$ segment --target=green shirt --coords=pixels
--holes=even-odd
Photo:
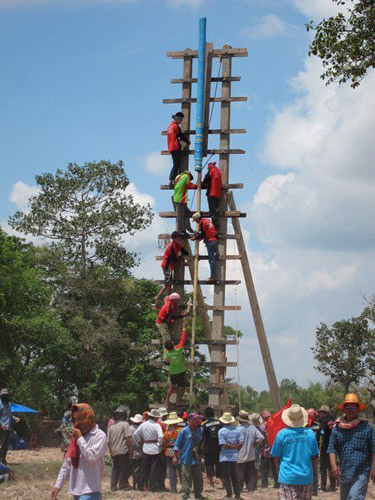
[[[176,375],[182,373],[186,371],[186,368],[183,355],[183,347],[178,348],[176,346],[174,349],[170,351],[166,351],[166,359],[168,359],[170,364],[169,369],[170,374],[172,375]]]
[[[173,201],[176,203],[187,203],[187,190],[188,186],[190,183],[190,178],[188,174],[181,174],[176,177],[175,181],[174,194]]]

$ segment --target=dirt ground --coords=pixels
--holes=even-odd
[[[49,500],[50,492],[62,462],[62,454],[58,448],[45,447],[34,451],[9,451],[7,459],[16,474],[17,481],[0,485],[0,500]],[[144,497],[169,500],[176,498],[176,494],[162,493],[122,492],[111,492],[109,486],[109,478],[110,468],[106,466],[106,471],[103,490],[103,500],[122,499],[126,498],[137,499]],[[255,492],[250,494],[245,491],[242,495],[243,499],[251,498],[259,500],[276,500],[278,496],[277,490],[270,489],[259,489]],[[224,499],[224,490],[218,487],[213,492],[206,481],[203,496],[209,499]],[[319,497],[325,500],[334,500],[340,498],[338,493],[319,493]],[[67,493],[67,484],[59,496],[59,500],[72,500]],[[371,483],[367,499],[375,499],[375,487]]]

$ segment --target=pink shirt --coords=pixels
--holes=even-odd
[[[78,496],[90,493],[98,492],[102,492],[102,480],[104,473],[104,457],[107,451],[107,447],[106,434],[96,425],[91,431],[84,436],[80,437],[77,441],[80,450],[79,463],[78,468],[74,468],[71,464],[71,458],[65,459],[61,468],[56,482],[55,487],[62,488],[67,478],[69,477],[69,493]]]

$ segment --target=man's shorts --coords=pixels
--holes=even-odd
[[[181,372],[183,373],[175,374],[170,374],[170,381],[172,386],[176,386],[180,388],[185,387],[187,386],[186,372]]]
[[[220,478],[222,478],[221,474],[219,458],[219,453],[205,453],[204,456],[206,471],[207,475],[211,477],[217,476],[215,477]]]

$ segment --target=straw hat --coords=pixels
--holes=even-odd
[[[297,404],[293,404],[291,407],[283,411],[281,416],[282,420],[288,427],[292,427],[297,428],[306,426],[308,422],[308,414],[304,408]]]
[[[183,419],[179,417],[178,416],[176,412],[171,412],[168,417],[168,418],[164,423],[167,425],[172,425],[177,424],[183,422]]]
[[[239,422],[249,422],[249,413],[244,410],[240,410],[238,417]]]
[[[218,419],[224,424],[231,424],[235,422],[235,419],[230,412],[224,412],[222,416]]]
[[[144,421],[142,415],[138,414],[134,415],[136,416],[130,418],[130,421],[136,424],[140,424],[141,423]]]
[[[323,412],[330,413],[330,409],[328,405],[322,405],[318,411],[319,412]]]
[[[344,402],[340,403],[337,407],[340,411],[344,411],[344,405],[347,404],[357,404],[360,412],[364,411],[366,407],[366,405],[360,402],[359,402],[358,398],[356,394],[350,393],[351,394],[346,394]]]
[[[261,416],[257,413],[253,413],[249,415],[249,421],[255,426],[260,426],[263,424],[263,420]]]

